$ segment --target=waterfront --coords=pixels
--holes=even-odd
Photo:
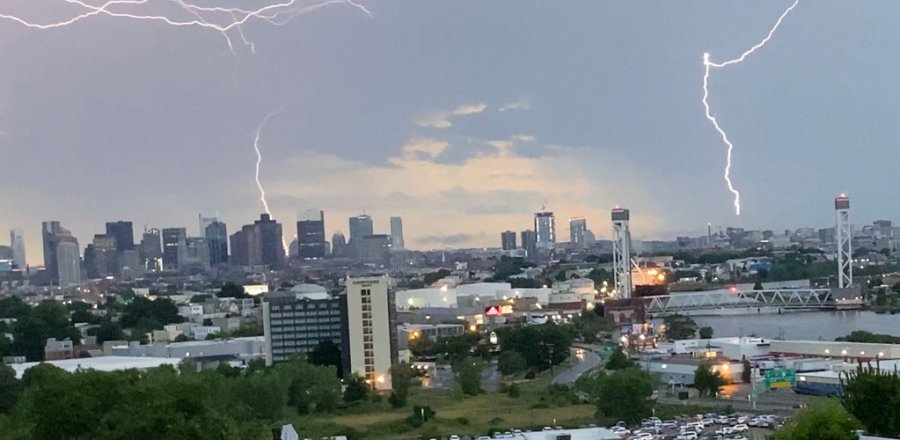
[[[878,314],[868,311],[816,311],[814,312],[800,312],[781,314],[710,316],[699,316],[693,317],[698,326],[711,326],[714,330],[714,335],[718,337],[757,335],[762,337],[804,340],[833,340],[838,337],[846,335],[858,329],[876,333],[900,335],[900,315]]]

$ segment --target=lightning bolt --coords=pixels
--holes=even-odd
[[[726,164],[724,172],[724,178],[727,184],[728,189],[734,197],[734,207],[736,215],[740,215],[741,208],[740,199],[740,193],[734,186],[730,174],[732,166],[732,155],[734,146],[726,133],[719,124],[715,116],[712,115],[708,101],[709,93],[708,81],[709,82],[710,71],[714,68],[718,69],[743,62],[746,58],[762,47],[770,40],[785,18],[798,4],[800,0],[795,0],[780,16],[768,33],[762,40],[743,53],[737,58],[718,63],[711,61],[709,53],[703,53],[703,61],[705,69],[703,79],[703,95],[702,100],[705,110],[705,116],[713,125],[727,147]]]
[[[366,7],[352,0],[329,0],[314,2],[298,0],[287,0],[277,3],[271,3],[256,9],[245,9],[233,7],[204,7],[181,0],[165,0],[166,3],[173,3],[188,14],[191,18],[180,18],[167,15],[140,12],[134,9],[151,4],[152,0],[109,0],[99,6],[95,6],[81,0],[59,0],[63,3],[79,7],[81,12],[59,21],[46,23],[39,23],[8,13],[0,12],[0,19],[14,22],[31,29],[46,30],[65,27],[95,16],[106,16],[116,18],[159,22],[176,27],[196,27],[220,32],[224,37],[230,50],[235,53],[230,33],[233,29],[252,53],[255,49],[252,43],[247,40],[242,27],[252,19],[262,20],[274,25],[283,25],[297,17],[330,5],[344,4],[362,11],[371,18],[373,14]]]
[[[259,199],[265,212],[271,216],[272,216],[266,197],[266,193],[260,178],[260,171],[262,160],[262,154],[260,148],[260,140],[262,132],[269,121],[271,119],[281,114],[284,109],[283,105],[278,111],[267,114],[257,128],[253,145],[257,158],[255,166],[255,182],[259,191],[260,195]],[[288,247],[282,233],[282,243],[286,254],[288,250]]]

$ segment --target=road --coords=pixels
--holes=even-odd
[[[571,352],[572,366],[557,375],[552,381],[553,384],[562,384],[571,385],[580,377],[587,372],[600,366],[602,362],[600,355],[595,351],[600,349],[595,347],[583,346],[585,347],[572,347]]]

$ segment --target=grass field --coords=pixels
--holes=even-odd
[[[586,404],[569,404],[563,396],[553,395],[548,391],[549,375],[532,381],[519,383],[520,397],[513,398],[501,393],[484,393],[477,396],[466,396],[457,390],[412,390],[407,406],[399,410],[390,409],[386,402],[370,403],[333,415],[298,416],[289,420],[302,437],[315,438],[330,435],[348,435],[353,439],[373,439],[400,440],[438,437],[451,434],[468,435],[482,435],[497,431],[506,431],[512,428],[533,429],[556,425],[572,427],[595,422],[595,406]],[[413,406],[428,406],[437,412],[435,418],[419,428],[412,428],[403,421],[411,415]]]

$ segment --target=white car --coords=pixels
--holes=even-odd
[[[734,432],[733,428],[726,426],[716,431],[715,432],[716,435],[723,435],[721,436],[733,434]]]
[[[698,438],[697,434],[692,432],[687,432],[689,433],[683,433],[676,437],[676,440],[697,440]]]
[[[649,433],[641,433],[637,435],[632,437],[632,440],[653,440],[653,435]]]
[[[458,435],[451,435],[449,438],[449,440],[460,440],[460,436]]]
[[[733,433],[734,432],[745,432],[749,430],[748,426],[746,424],[740,423],[731,428]]]

